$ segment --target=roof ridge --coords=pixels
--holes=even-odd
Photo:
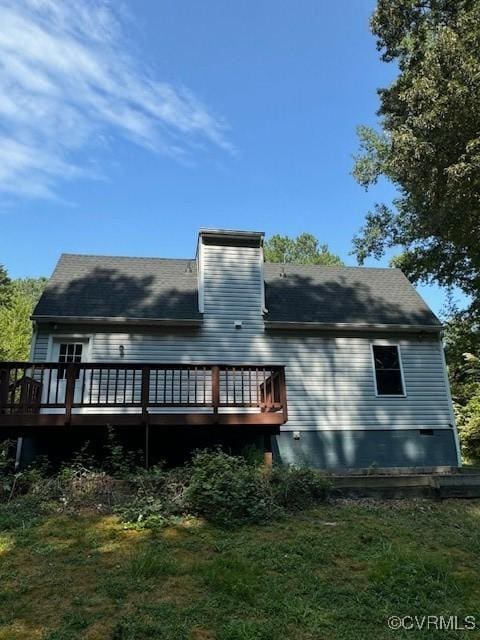
[[[169,258],[149,256],[127,256],[121,255],[99,254],[70,253],[69,253],[64,252],[60,254],[60,258],[66,257],[87,258],[107,258],[111,259],[132,260],[149,260],[160,261],[195,262],[195,257],[187,258]]]
[[[354,265],[334,265],[312,264],[274,262],[265,261],[265,265],[272,266],[276,266],[288,268],[289,267],[316,268],[335,269],[345,269],[367,271],[365,270],[378,271],[386,271],[390,272],[395,271],[402,271],[397,267],[377,267]]]

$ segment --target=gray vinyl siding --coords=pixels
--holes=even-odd
[[[120,345],[124,346],[124,361],[261,364],[286,365],[289,420],[281,429],[287,431],[398,429],[450,429],[451,413],[443,366],[441,344],[437,337],[400,334],[367,334],[338,335],[297,331],[281,332],[265,331],[262,313],[261,272],[258,248],[205,245],[204,250],[204,320],[203,327],[178,330],[162,328],[148,329],[133,328],[59,327],[57,333],[91,334],[90,358],[94,361],[120,361]],[[407,396],[399,398],[376,398],[370,344],[385,341],[400,345]],[[36,361],[45,360],[50,328],[38,331],[35,355]],[[242,320],[241,330],[234,327],[234,320]]]
[[[33,357],[35,361],[48,361],[48,347],[50,331],[40,327],[36,335],[34,347],[34,353]]]

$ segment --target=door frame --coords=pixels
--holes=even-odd
[[[49,335],[47,351],[47,362],[53,362],[55,345],[59,342],[87,342],[84,353],[82,350],[82,361],[87,363],[91,361],[91,354],[93,338],[92,334],[69,333],[51,334]]]

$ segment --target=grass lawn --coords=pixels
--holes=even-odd
[[[385,623],[389,615],[474,615],[480,624],[480,501],[363,503],[344,503],[325,505],[267,526],[250,526],[227,532],[194,520],[155,531],[126,529],[115,517],[89,513],[39,516],[28,497],[0,508],[0,640],[86,640],[101,639],[124,640],[162,639],[183,640],[361,639],[404,638],[476,638],[479,631],[390,631]]]

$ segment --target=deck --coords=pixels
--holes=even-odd
[[[259,365],[202,364],[168,363],[50,363],[0,362],[0,433],[20,434],[41,427],[84,427],[152,425],[162,427],[240,425],[280,427],[287,419],[287,402],[284,366]]]

